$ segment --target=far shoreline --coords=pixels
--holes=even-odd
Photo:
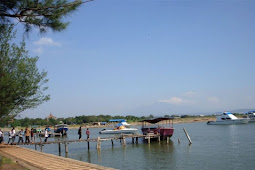
[[[211,116],[205,116],[203,117],[180,118],[177,118],[173,119],[173,124],[186,123],[198,123],[202,122],[215,121],[216,118]],[[79,127],[86,128],[99,128],[110,127],[114,127],[114,124],[110,124],[110,123],[106,125],[87,125],[83,124],[71,125],[68,126],[69,129],[78,129]],[[142,125],[142,122],[128,122],[133,126],[137,126]],[[2,128],[1,127],[2,131],[7,132],[11,130],[13,128],[11,127],[9,128]],[[15,127],[16,130],[24,129],[27,127],[21,127],[17,126],[19,127]],[[45,126],[41,126],[42,130]]]

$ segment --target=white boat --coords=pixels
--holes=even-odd
[[[122,129],[118,129],[108,130],[104,129],[98,133],[102,134],[134,134],[139,130],[135,128],[126,128],[126,127]]]
[[[208,121],[207,124],[210,125],[224,125],[239,124],[245,124],[249,122],[249,118],[238,118],[231,113],[229,112],[224,112],[222,115],[216,116],[216,121]]]
[[[112,119],[108,121],[111,122],[119,122],[117,126],[113,129],[112,130],[108,130],[104,129],[99,132],[101,134],[134,134],[139,130],[136,128],[131,128],[130,125],[131,124],[129,124],[123,119]]]
[[[249,111],[248,114],[249,122],[255,122],[255,111]]]

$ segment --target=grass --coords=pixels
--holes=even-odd
[[[14,162],[10,159],[0,155],[0,170],[30,170]]]

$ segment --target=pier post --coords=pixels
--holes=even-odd
[[[158,142],[160,142],[160,134],[158,137]]]
[[[138,143],[138,137],[136,137],[136,143]]]
[[[90,148],[89,137],[88,139],[87,137],[87,141],[88,151]]]
[[[134,134],[132,134],[132,144],[134,144]]]
[[[43,150],[42,140],[40,136],[40,141],[41,153]]]
[[[125,136],[123,136],[123,144],[122,142],[123,146],[126,146]]]
[[[37,145],[35,143],[35,150],[37,150]]]
[[[148,144],[150,144],[150,134],[148,134]]]
[[[101,148],[100,137],[98,137],[97,142],[97,149],[100,150]]]
[[[113,139],[111,139],[112,147],[114,146]]]
[[[188,133],[184,127],[183,129],[189,141],[189,145],[193,144],[192,143],[191,139]]]
[[[68,153],[68,144],[69,143],[65,142],[65,153]]]
[[[59,138],[58,140],[59,144],[58,142],[59,148],[59,155],[61,155],[61,144]]]
[[[178,138],[178,144],[180,144],[180,138]]]
[[[169,142],[169,137],[167,135],[167,145]]]

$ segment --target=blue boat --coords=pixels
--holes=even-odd
[[[68,130],[68,125],[66,124],[57,124],[59,125],[55,125],[54,128],[54,133],[62,133],[62,135],[66,135]]]

